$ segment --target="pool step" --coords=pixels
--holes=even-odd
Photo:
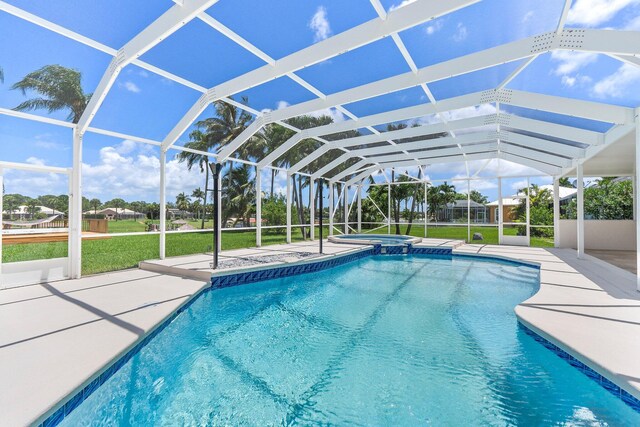
[[[538,276],[537,272],[531,272],[522,267],[517,267],[515,272],[513,269],[508,269],[508,270],[503,267],[493,267],[488,269],[489,273],[499,278],[513,280],[528,280],[526,281],[537,280]]]

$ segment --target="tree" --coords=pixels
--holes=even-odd
[[[584,207],[585,217],[600,220],[633,219],[633,185],[631,180],[621,180],[616,177],[605,177],[596,181],[595,184],[584,189]],[[573,219],[577,218],[577,204],[574,198],[567,207],[567,217]]]
[[[428,211],[434,218],[437,223],[441,219],[438,215],[441,210],[442,209],[446,208],[447,204],[454,202],[456,198],[455,186],[449,184],[445,181],[443,184],[429,187],[427,192],[428,198]]]
[[[84,93],[81,84],[81,72],[58,65],[48,65],[26,75],[22,80],[13,85],[11,89],[19,89],[25,96],[29,90],[41,96],[24,101],[13,109],[20,111],[27,111],[41,109],[46,109],[50,113],[62,110],[69,110],[68,120],[74,123],[78,123],[92,95]]]
[[[268,225],[283,225],[286,221],[286,203],[284,195],[277,194],[272,197],[266,197],[263,202],[262,207],[262,217],[266,220]],[[271,232],[280,234],[286,231],[282,228],[274,228],[272,229],[267,229],[267,232]]]
[[[253,144],[259,144],[262,148],[263,152],[263,156],[265,156],[273,151],[281,145],[292,136],[293,136],[294,132],[278,124],[268,124],[257,134],[255,136],[251,142]],[[270,197],[274,197],[274,189],[276,169],[271,168]],[[275,160],[272,164],[277,167],[281,167],[286,160],[284,156]]]
[[[184,211],[188,211],[189,209],[191,200],[190,199],[183,191],[176,196],[176,205],[179,210]]]
[[[36,199],[31,199],[27,202],[26,209],[26,213],[28,213],[29,214],[31,219],[34,219],[37,213],[41,210],[39,206],[36,204],[38,203]]]
[[[201,205],[200,200],[204,201],[206,198],[206,194],[202,189],[198,188],[194,189],[191,196],[195,199],[196,199],[194,203],[193,202],[194,209],[197,213],[198,209],[202,208],[201,212],[202,216],[202,228],[204,228],[204,205]]]
[[[119,218],[118,211],[118,209],[124,209],[126,205],[126,203],[123,199],[119,198],[116,198],[108,202],[109,207],[111,207],[115,208],[115,216],[116,222]]]
[[[0,83],[4,83],[4,72],[1,66],[0,68]]]
[[[529,221],[531,225],[553,225],[553,193],[546,188],[542,188],[535,184],[531,184],[529,191]],[[519,221],[526,223],[526,209],[527,199],[523,198],[515,209],[515,214]],[[530,232],[531,236],[544,237],[552,237],[553,233],[551,229],[545,228],[531,227]],[[519,226],[518,231],[518,235],[526,235],[525,226]],[[527,188],[519,190],[519,194],[526,194]]]
[[[15,195],[6,195],[3,199],[3,203],[6,211],[9,215],[9,219],[12,220],[13,218],[13,214],[18,208],[19,204],[17,200]]]
[[[191,170],[194,165],[198,165],[201,173],[205,172],[205,183],[202,201],[202,210],[201,229],[204,229],[206,206],[206,201],[208,192],[209,178],[209,157],[203,154],[183,151],[177,155],[179,162],[186,162],[189,170]],[[208,135],[203,132],[199,129],[197,129],[190,133],[190,141],[185,144],[185,147],[199,151],[208,152],[212,147],[212,142]],[[204,126],[200,125],[201,129]]]
[[[94,211],[94,216],[97,215],[97,210],[101,205],[100,199],[94,198],[90,200],[89,203],[91,207]]]
[[[229,170],[230,180],[230,184],[227,190],[227,197],[228,203],[225,207],[225,220],[230,217],[232,213],[236,213],[236,217],[233,223],[234,227],[241,217],[246,223],[249,218],[255,204],[255,186],[251,176],[251,166],[244,164],[237,168]]]
[[[470,201],[471,200],[482,205],[486,205],[489,201],[488,197],[476,190],[471,190],[469,194]]]
[[[568,177],[563,177],[559,179],[559,184],[561,187],[574,188],[575,188],[575,185],[572,183],[571,182]]]

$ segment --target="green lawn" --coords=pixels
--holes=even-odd
[[[133,236],[117,236],[106,239],[84,240],[82,247],[82,274],[92,274],[136,267],[141,260],[159,258],[159,236],[155,234],[142,234]],[[67,257],[67,243],[63,242],[47,243],[4,245],[2,263],[62,257]],[[166,255],[170,257],[211,251],[213,232],[166,234]],[[255,231],[237,230],[239,231],[225,231],[222,235],[222,250],[255,247],[256,235]],[[467,240],[467,226],[428,226],[428,237]],[[470,232],[481,232],[484,238],[482,243],[497,244],[498,238],[498,227],[472,227]],[[286,233],[263,230],[262,242],[263,246],[285,243]],[[553,239],[531,238],[531,244],[538,247],[553,246]],[[414,224],[411,230],[411,236],[424,237],[424,229],[422,224]],[[292,241],[303,241],[301,230],[295,227],[292,231]],[[373,231],[376,233],[386,233],[386,227]],[[328,235],[328,227],[324,227],[324,236]],[[117,221],[121,223],[135,221]],[[509,230],[515,234],[515,228]],[[401,231],[406,232],[406,225]],[[316,226],[316,237],[319,231]]]

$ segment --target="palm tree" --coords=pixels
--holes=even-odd
[[[188,211],[191,201],[189,197],[183,191],[176,196],[176,205],[179,210],[184,211]]]
[[[200,204],[200,200],[205,200],[206,196],[206,193],[199,188],[195,188],[197,189],[194,189],[191,196],[197,200],[193,203],[195,207],[197,202],[197,209],[193,209],[197,212],[202,206],[203,209],[203,205]],[[201,211],[203,224],[204,224],[204,210]]]
[[[37,200],[33,199],[32,199],[27,202],[26,211],[30,216],[31,219],[34,219],[35,215],[40,211],[40,207],[37,204]]]
[[[101,203],[99,199],[95,198],[94,198],[89,201],[90,206],[93,208],[94,212],[94,216],[96,216],[98,207],[100,207]]]
[[[264,127],[262,131],[256,135],[250,143],[254,145],[258,145],[262,150],[262,156],[265,156],[273,151],[281,145],[292,136],[294,132],[278,124],[269,124]],[[273,198],[274,194],[274,186],[276,173],[276,169],[271,168],[270,198]],[[271,163],[277,167],[281,167],[287,159],[282,157]]]
[[[126,204],[126,203],[123,199],[119,198],[116,198],[111,201],[112,206],[115,208],[115,213],[116,213],[115,217],[116,221],[119,219],[118,210],[118,208],[125,208]]]
[[[1,66],[0,68],[0,83],[4,83],[4,72]]]
[[[13,85],[11,89],[19,89],[25,96],[28,91],[32,91],[42,96],[26,100],[13,109],[20,111],[27,111],[41,109],[46,109],[50,113],[61,110],[69,110],[68,120],[78,123],[92,95],[84,93],[81,84],[81,72],[58,65],[48,65],[26,75],[23,79]]]
[[[241,216],[246,226],[247,220],[249,219],[255,203],[255,197],[256,195],[254,182],[251,178],[251,166],[243,164],[239,167],[229,171],[231,184],[228,190],[229,203],[227,207],[228,212],[235,212],[238,214],[234,220],[233,227],[237,222]]]
[[[187,167],[190,171],[193,167],[198,164],[200,171],[205,173],[205,181],[204,194],[202,198],[203,202],[202,206],[203,214],[201,224],[201,229],[204,229],[205,216],[204,213],[206,209],[206,200],[208,192],[209,178],[209,158],[207,155],[196,153],[183,151],[177,155],[178,161],[187,163]],[[190,141],[185,144],[185,147],[199,151],[208,152],[211,147],[210,145],[208,136],[201,130],[197,129],[190,133]]]

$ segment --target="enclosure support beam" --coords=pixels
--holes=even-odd
[[[584,194],[583,171],[583,163],[578,161],[577,170],[577,257],[581,260],[584,256]]]
[[[310,240],[313,241],[315,240],[315,197],[316,193],[315,188],[315,180],[309,177],[309,193],[310,191],[309,197],[310,201],[309,205],[310,221]]]
[[[323,196],[323,187],[324,183],[323,179],[318,179],[319,202],[319,253],[322,254],[323,252]]]
[[[3,199],[4,191],[0,191],[0,222],[3,218]],[[1,279],[2,269],[2,232],[0,232],[0,277]],[[0,188],[4,190],[3,171],[3,170],[0,166]],[[0,289],[2,289],[1,280],[0,282]],[[1,231],[2,227],[0,227]]]
[[[334,209],[334,184],[331,182],[329,182],[329,231],[328,235],[331,236],[333,235]]]
[[[261,179],[261,175],[262,169],[256,166],[255,188],[256,206],[256,247],[261,247],[262,227],[262,202]]]
[[[503,208],[502,185],[502,178],[498,176],[498,212],[496,216],[498,223],[498,227],[499,245],[503,244]]]
[[[553,213],[554,223],[553,221],[554,229],[554,247],[558,249],[560,242],[560,218],[559,199],[560,201],[559,192],[559,178],[554,176],[553,187]]]
[[[81,265],[82,255],[81,251],[82,243],[82,201],[81,180],[82,158],[82,136],[76,127],[73,133],[73,165],[71,177],[71,203],[69,215],[70,223],[70,242],[69,246],[70,250],[69,254],[70,260],[70,278],[75,279],[81,277]]]
[[[423,211],[424,217],[424,238],[427,238],[428,216],[428,184],[426,180],[424,182],[424,207]]]
[[[160,229],[159,252],[159,259],[165,259],[166,253],[166,150],[162,149],[160,151],[160,202],[159,215]],[[215,206],[215,199],[216,195],[214,194],[212,200]]]
[[[292,177],[288,172],[287,175],[286,198],[286,243],[291,243],[292,212]]]
[[[345,235],[349,234],[349,224],[348,220],[349,212],[349,201],[348,192],[349,188],[346,184],[342,184],[343,186],[343,190],[344,194],[343,198],[344,202],[343,204],[344,206],[343,210],[344,214],[343,223],[344,221],[344,233]]]
[[[390,183],[387,184],[388,202],[387,223],[387,233],[391,235],[391,187]]]
[[[357,229],[358,233],[362,233],[362,199],[361,195],[362,189],[362,181],[357,187],[357,192],[358,190],[357,197]]]
[[[640,189],[639,181],[640,175],[638,172],[638,165],[640,165],[640,108],[637,107],[635,117],[635,151],[636,155],[635,160],[635,175],[634,179],[635,185],[634,198],[636,209],[639,205],[640,198],[638,189]],[[634,216],[636,223],[636,262],[637,268],[636,283],[637,291],[640,291],[640,222],[636,216]]]
[[[467,183],[467,228],[468,233],[467,242],[471,244],[471,226],[470,219],[471,221],[470,208],[470,200],[471,202],[470,195],[470,190],[471,192],[470,185],[470,181],[468,178]]]

